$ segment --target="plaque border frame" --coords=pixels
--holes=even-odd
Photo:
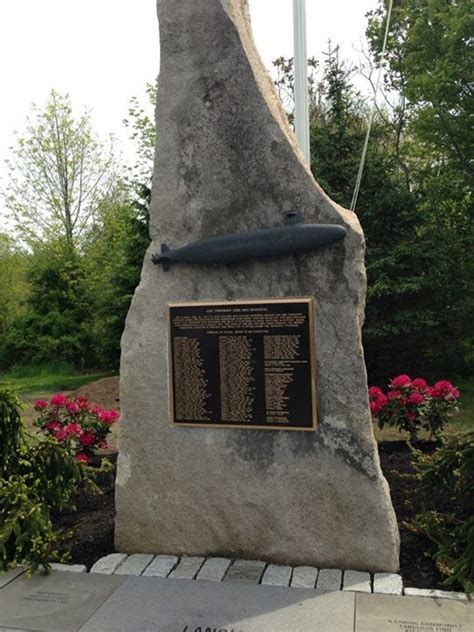
[[[168,392],[170,425],[174,428],[196,428],[229,429],[270,430],[306,432],[315,432],[318,426],[317,413],[317,392],[316,387],[317,383],[316,370],[316,340],[315,329],[316,307],[314,297],[303,296],[305,297],[290,297],[266,299],[243,299],[229,300],[189,301],[167,302],[168,335],[167,339],[168,349]],[[292,427],[277,425],[265,425],[210,423],[198,423],[176,422],[174,414],[174,389],[172,348],[171,307],[187,307],[191,306],[202,307],[217,305],[262,304],[296,303],[304,303],[308,305],[309,330],[309,352],[310,366],[312,425],[307,427]]]

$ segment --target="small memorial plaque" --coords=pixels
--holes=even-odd
[[[223,427],[312,431],[316,426],[315,346],[314,333],[314,298],[296,298],[292,299],[273,299],[264,301],[169,303],[170,392],[172,421],[177,426]]]

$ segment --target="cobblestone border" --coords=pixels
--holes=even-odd
[[[353,570],[323,569],[307,566],[292,567],[275,565],[256,560],[235,560],[219,557],[181,557],[169,555],[136,554],[128,555],[120,553],[113,553],[99,559],[91,568],[91,573],[114,574],[213,581],[218,582],[241,582],[277,586],[314,589],[324,591],[351,591],[369,593],[467,600],[466,593],[437,590],[432,590],[403,587],[402,577],[396,573],[371,573]],[[56,570],[74,570],[66,565],[53,565]],[[78,566],[73,568],[78,572],[85,572],[85,567]]]

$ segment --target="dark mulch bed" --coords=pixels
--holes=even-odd
[[[401,572],[405,586],[424,588],[441,588],[442,577],[428,553],[434,549],[431,541],[410,531],[405,525],[422,507],[429,500],[433,490],[424,489],[420,483],[412,479],[407,479],[406,475],[413,474],[413,457],[407,445],[402,441],[380,443],[379,448],[382,468],[390,486],[392,498],[399,524],[401,537]],[[103,495],[96,495],[82,491],[73,499],[78,511],[65,511],[56,517],[56,526],[72,532],[62,546],[62,551],[70,553],[72,562],[85,564],[89,568],[98,558],[114,551],[113,530],[115,505],[114,500],[113,475],[104,475],[102,482],[104,491]],[[415,446],[425,452],[434,450],[434,445],[425,442]],[[438,508],[443,505],[443,499],[437,499]]]

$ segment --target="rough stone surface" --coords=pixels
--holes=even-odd
[[[320,569],[319,572],[316,586],[317,590],[326,591],[338,591],[341,589],[342,579],[342,571],[337,569]]]
[[[288,566],[269,565],[265,571],[261,583],[264,585],[285,586],[289,586],[290,581],[292,573],[292,568]]]
[[[112,574],[116,571],[120,564],[124,562],[128,555],[121,553],[113,553],[99,559],[91,568],[90,573]]]
[[[265,562],[254,560],[236,560],[226,574],[224,581],[229,582],[238,582],[258,584],[260,581],[266,566]]]
[[[157,117],[157,147],[150,214],[151,244],[145,258],[141,278],[127,320],[122,342],[121,381],[121,423],[117,483],[116,547],[122,551],[224,556],[266,560],[274,564],[327,566],[375,571],[398,570],[399,534],[386,480],[382,476],[368,408],[367,383],[361,339],[366,287],[363,232],[355,214],[334,204],[314,181],[303,159],[252,39],[246,0],[196,0],[189,2],[158,0],[161,52]],[[187,428],[171,427],[169,415],[167,302],[314,296],[316,301],[316,336],[318,424],[317,432]],[[281,224],[284,212],[297,207],[304,221],[345,225],[348,237],[320,252],[231,265],[175,265],[167,273],[150,261],[162,242],[174,248],[204,237],[247,231]]]
[[[230,559],[217,557],[207,559],[199,571],[196,579],[211,581],[222,581],[229,567],[232,563]]]
[[[141,575],[153,558],[153,554],[135,554],[130,556],[116,569],[115,574],[124,575]]]
[[[425,589],[409,588],[405,588],[404,591],[405,596],[418,597],[428,597],[442,599],[465,600],[469,599],[465,593],[450,591],[446,591],[434,589]]]
[[[169,575],[170,578],[181,579],[194,579],[204,562],[204,557],[182,557],[177,566]]]
[[[293,569],[293,573],[291,581],[291,586],[298,588],[306,588],[310,589],[315,588],[316,582],[318,575],[318,569],[313,567],[301,566]]]
[[[175,567],[178,563],[179,559],[177,556],[157,555],[149,565],[144,571],[143,574],[145,576],[162,577],[167,577],[169,574]]]
[[[87,572],[87,567],[82,564],[70,564],[56,563],[52,563],[50,568],[54,571],[83,573]]]
[[[343,582],[343,591],[351,591],[371,593],[371,578],[369,573],[351,570],[344,571]]]
[[[403,583],[402,578],[399,574],[389,573],[377,573],[374,575],[373,586],[373,593],[403,595]]]

